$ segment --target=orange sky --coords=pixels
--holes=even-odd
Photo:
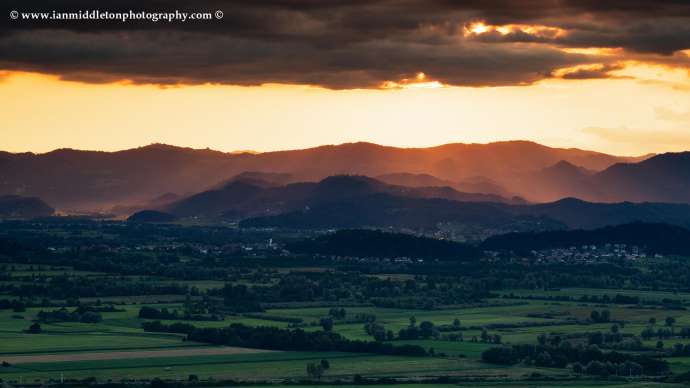
[[[62,147],[104,150],[117,150],[159,142],[198,148],[211,148],[226,151],[251,149],[261,151],[299,148],[352,141],[368,141],[392,146],[421,147],[453,142],[487,142],[512,139],[528,139],[552,146],[585,148],[616,154],[634,155],[652,152],[690,150],[690,79],[687,69],[627,63],[624,69],[616,71],[617,79],[570,80],[548,79],[529,86],[503,87],[441,87],[420,75],[405,87],[386,90],[331,90],[301,86],[275,85],[248,87],[204,85],[161,88],[154,85],[96,84],[62,81],[55,77],[30,73],[5,72],[0,79],[1,149],[14,152],[25,151],[43,152]]]

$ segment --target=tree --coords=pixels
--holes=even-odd
[[[323,330],[328,332],[332,331],[333,325],[333,320],[330,318],[321,318],[320,320],[320,324],[323,329]]]
[[[572,369],[574,373],[576,373],[580,374],[584,373],[584,367],[581,363],[577,362],[576,362],[572,365]]]
[[[676,321],[674,317],[668,316],[667,318],[666,316],[665,322],[666,326],[671,327],[673,327]]]
[[[416,327],[416,318],[413,316],[412,315],[409,319],[409,327]]]
[[[328,360],[324,359],[323,358],[320,362],[320,365],[324,371],[329,370],[330,368],[330,364]]]
[[[593,332],[595,333],[590,333],[588,337],[588,343],[591,345],[599,345],[603,344],[604,340],[604,335],[600,332]]]
[[[391,330],[387,330],[386,333],[386,340],[391,341],[395,339],[395,335],[393,331]]]
[[[28,333],[35,334],[41,333],[42,331],[41,325],[37,322],[36,322],[32,324],[27,331]]]
[[[488,349],[483,352],[481,356],[483,361],[490,363],[505,365],[513,365],[519,362],[521,357],[516,353],[512,347],[503,347],[495,347]]]
[[[611,318],[610,316],[610,312],[607,310],[602,310],[600,316],[601,314],[601,322],[610,322]]]
[[[428,321],[422,321],[419,327],[421,336],[426,339],[427,339],[433,336],[434,332],[434,325],[432,322]]]
[[[594,322],[598,322],[602,319],[601,318],[599,311],[595,310],[593,310],[590,315],[591,320]]]
[[[638,363],[630,361],[626,361],[619,365],[618,372],[619,375],[628,376],[637,376],[641,375],[643,370],[642,366]]]
[[[452,323],[453,328],[457,330],[458,329],[461,327],[461,321],[457,318],[456,317],[453,321],[453,325]]]
[[[651,339],[654,335],[654,331],[653,329],[648,327],[648,328],[643,329],[640,335],[643,338],[641,339],[647,340]]]
[[[654,325],[655,325],[657,321],[655,317],[651,317],[650,319],[649,317],[649,324],[653,326]]]
[[[663,341],[657,341],[656,346],[657,349],[662,349],[664,348],[664,344]]]
[[[92,312],[88,311],[81,315],[80,321],[83,323],[96,323],[101,322],[102,318],[100,314],[96,312]]]
[[[541,367],[546,367],[551,366],[552,362],[552,358],[549,352],[545,351],[537,355],[535,359],[535,365]]]
[[[486,329],[483,329],[481,335],[481,341],[484,342],[488,342],[489,336],[489,335]]]
[[[585,368],[585,373],[592,375],[602,375],[606,372],[606,368],[604,364],[598,361],[590,361]]]
[[[319,379],[323,376],[324,370],[321,364],[309,363],[308,363],[306,368],[308,376],[311,378]]]
[[[611,328],[611,332],[614,333],[614,334],[619,332],[619,326],[617,324],[613,324]]]

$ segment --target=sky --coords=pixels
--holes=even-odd
[[[90,2],[59,0],[52,3],[8,0],[4,16],[18,10],[17,20],[7,16],[0,25],[0,149],[13,152],[45,152],[59,148],[119,150],[158,142],[197,148],[268,151],[361,141],[404,147],[423,147],[455,142],[485,142],[523,139],[560,147],[574,147],[624,155],[690,150],[690,5],[683,1],[466,1],[339,1],[281,0],[224,2],[209,0],[190,2],[143,0],[118,2],[116,7],[98,9],[113,12],[209,12],[211,19],[194,21],[100,20],[32,20],[28,12],[75,12],[94,9]]]

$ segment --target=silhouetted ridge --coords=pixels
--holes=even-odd
[[[522,174],[538,171],[563,160],[590,170],[601,170],[616,163],[637,160],[583,150],[550,148],[529,142],[502,142],[489,144],[450,144],[428,148],[403,148],[387,147],[369,143],[356,143],[319,147],[300,150],[246,154],[225,153],[207,149],[195,149],[156,144],[134,149],[115,152],[101,152],[64,149],[42,154],[23,153],[19,154],[3,153],[0,162],[0,193],[11,194],[21,191],[27,195],[39,197],[63,209],[108,209],[115,205],[128,206],[145,203],[150,199],[167,192],[180,193],[193,193],[215,187],[229,178],[248,171],[265,174],[290,174],[289,182],[268,180],[279,185],[301,181],[317,181],[329,176],[344,174],[374,176],[404,172],[430,175],[446,181],[460,182],[471,177],[480,177],[501,187],[512,197],[513,193],[529,199],[542,199],[529,185],[520,185]],[[482,189],[473,192],[501,193]],[[464,192],[463,186],[448,185]]]
[[[390,185],[369,177],[353,175],[339,175],[326,178],[318,182],[309,182],[293,183],[283,186],[277,186],[253,179],[232,180],[222,187],[196,194],[166,206],[163,210],[184,217],[192,216],[203,217],[220,217],[228,219],[238,219],[262,215],[272,215],[316,207],[332,203],[358,199],[381,193],[397,196],[415,198],[439,198],[470,202],[514,202],[494,195],[466,193],[459,192],[449,187],[409,187]]]
[[[484,249],[495,250],[508,250],[523,251],[545,249],[575,247],[586,245],[623,244],[640,247],[651,253],[674,254],[690,255],[690,230],[682,227],[659,223],[644,223],[639,222],[615,226],[611,226],[593,230],[553,231],[544,232],[514,233],[490,237],[480,246]]]
[[[31,197],[26,197],[15,195],[8,195],[4,196],[0,196],[0,217],[5,218],[28,218],[45,217],[53,215],[55,210],[39,198]]]
[[[301,241],[290,244],[286,249],[296,253],[359,257],[400,258],[402,257],[413,258],[447,260],[461,260],[476,259],[481,256],[481,252],[472,246],[455,242],[414,236],[406,234],[392,233],[370,230],[342,230],[331,234]]]
[[[129,217],[128,217],[127,221],[131,222],[148,223],[165,223],[177,221],[177,217],[171,214],[158,211],[150,210],[144,210],[136,213]]]

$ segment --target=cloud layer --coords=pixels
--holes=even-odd
[[[150,0],[125,0],[112,4],[80,0],[31,1],[5,0],[4,12],[70,12],[95,9],[106,11],[152,11],[223,12],[223,19],[181,22],[42,20],[13,20],[5,16],[0,23],[0,70],[22,70],[56,74],[66,79],[94,82],[129,80],[137,83],[178,84],[214,83],[240,85],[258,85],[268,83],[305,84],[335,89],[378,88],[387,83],[411,78],[422,71],[427,79],[450,85],[473,86],[500,86],[529,84],[545,78],[560,76],[567,79],[606,78],[627,59],[687,68],[690,45],[690,4],[686,1],[535,1],[370,0],[366,1],[314,0],[221,1],[203,0],[193,2]],[[591,48],[615,49],[616,55],[600,52]]]

